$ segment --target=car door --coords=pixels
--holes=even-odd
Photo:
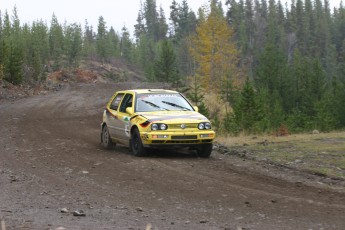
[[[118,93],[113,99],[107,106],[107,124],[110,135],[113,138],[117,139],[120,137],[118,137],[120,133],[119,128],[120,130],[118,119],[118,112],[120,104],[125,94],[123,93]]]
[[[133,107],[133,94],[129,93],[127,93],[123,98],[119,107],[118,112],[119,131],[118,138],[124,141],[125,144],[127,144],[129,139],[130,139],[130,116],[126,111],[127,108],[129,107]]]

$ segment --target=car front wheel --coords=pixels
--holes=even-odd
[[[211,144],[202,144],[204,145],[200,145],[197,149],[197,154],[199,157],[206,158],[210,157],[211,153],[212,153],[213,145]]]
[[[131,142],[131,148],[134,156],[141,157],[146,155],[146,151],[143,145],[140,137],[139,130],[136,128],[135,128],[132,133]]]

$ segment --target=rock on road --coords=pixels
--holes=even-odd
[[[345,194],[331,190],[313,187],[276,178],[254,171],[249,164],[242,165],[241,160],[221,155],[214,151],[209,159],[201,159],[192,154],[173,151],[158,151],[145,158],[133,157],[126,148],[119,146],[110,151],[102,149],[100,145],[100,125],[102,113],[106,103],[115,90],[146,86],[136,83],[124,84],[83,84],[67,87],[57,92],[42,96],[36,96],[14,101],[0,101],[0,221],[9,229],[142,229],[150,226],[154,229],[345,229]]]

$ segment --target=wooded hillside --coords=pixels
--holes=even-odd
[[[328,1],[293,0],[291,4],[283,6],[280,1],[270,0],[228,0],[225,7],[217,0],[211,0],[209,6],[194,12],[189,8],[187,0],[179,2],[173,0],[168,13],[157,7],[155,0],[145,0],[138,14],[137,23],[134,27],[134,37],[130,36],[128,28],[124,27],[118,32],[112,27],[108,28],[106,20],[100,15],[97,28],[93,28],[86,21],[84,29],[80,24],[61,24],[53,14],[49,25],[39,19],[31,24],[21,23],[15,7],[11,13],[0,11],[0,78],[14,84],[33,84],[45,80],[47,73],[67,68],[74,68],[79,66],[81,60],[90,60],[108,63],[118,60],[141,69],[148,81],[160,81],[169,83],[175,88],[186,93],[199,107],[202,112],[210,117],[218,131],[234,134],[243,133],[273,133],[279,135],[295,132],[302,132],[318,129],[324,131],[345,128],[345,11],[343,4],[331,10]],[[213,102],[208,104],[207,98],[212,98]]]

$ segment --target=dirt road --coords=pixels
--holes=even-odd
[[[266,175],[265,170],[257,171],[257,163],[219,154],[215,151],[209,159],[202,159],[180,152],[158,152],[144,158],[133,157],[125,147],[118,147],[110,152],[100,147],[100,127],[101,115],[106,102],[115,90],[131,87],[145,87],[138,84],[129,85],[91,84],[66,87],[60,91],[43,96],[30,97],[13,102],[4,100],[0,105],[0,218],[7,229],[54,229],[61,227],[68,229],[145,229],[149,223],[153,229],[345,229],[345,194],[323,188],[308,186],[301,183],[279,179]],[[73,211],[82,210],[86,216],[74,216]]]

